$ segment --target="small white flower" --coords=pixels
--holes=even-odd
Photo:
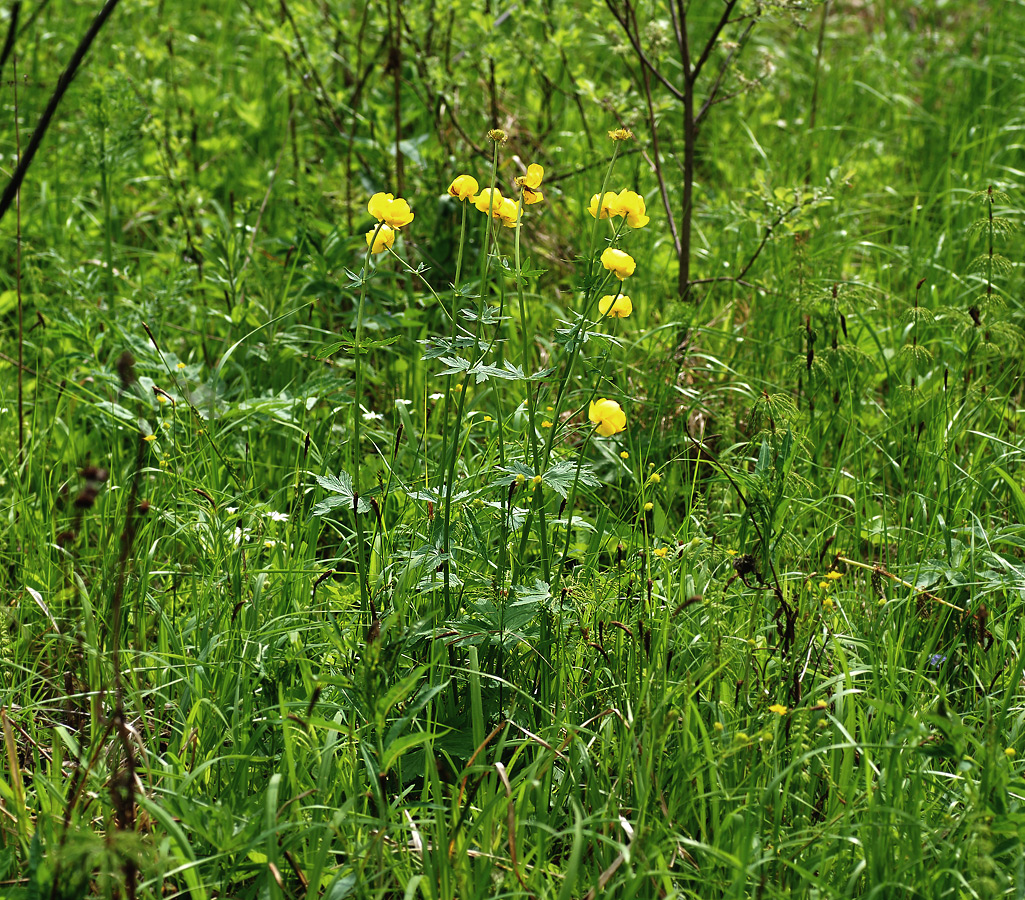
[[[396,406],[401,405],[408,407],[413,405],[413,401],[407,399],[401,398],[397,398],[395,401]]]
[[[444,393],[436,392],[429,395],[429,400],[436,401],[444,398]]]
[[[372,411],[367,411],[363,413],[363,420],[368,421],[383,420],[384,416],[382,414]]]
[[[272,511],[267,514],[268,518],[275,522],[282,522],[287,521],[289,517],[287,513],[280,512],[276,511]]]
[[[234,514],[234,513],[238,512],[238,507],[225,507],[225,511],[230,514]]]

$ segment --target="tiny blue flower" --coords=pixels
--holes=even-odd
[[[930,656],[928,661],[930,666],[937,669],[947,661],[948,656],[936,653]]]

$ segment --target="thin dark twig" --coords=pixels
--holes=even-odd
[[[661,153],[659,145],[658,130],[654,109],[648,70],[642,64],[641,69],[648,125],[652,146],[652,155],[651,160],[655,173],[664,209],[665,209],[675,252],[679,259],[682,247],[666,183],[661,164]],[[633,16],[633,27],[637,29],[636,15],[630,9]]]
[[[720,19],[708,40],[698,60],[695,64],[689,76],[692,82],[696,81],[702,68],[710,56],[718,39],[719,35],[729,20],[729,16],[736,4],[736,0],[727,0],[723,13]]]
[[[787,210],[779,214],[775,221],[768,226],[762,240],[745,265],[737,275],[733,277],[739,282],[754,264],[769,239],[776,229],[786,217],[800,208],[801,204],[799,203],[792,206]]]
[[[120,0],[107,0],[74,52],[66,68],[59,78],[55,89],[30,140],[25,152],[14,172],[0,199],[0,221],[11,206],[56,111],[84,58],[96,37]]]
[[[0,52],[0,76],[6,62],[13,50],[17,30],[17,26],[21,4],[20,0],[15,0],[11,7],[8,29],[3,48]]]
[[[629,19],[629,3],[627,3],[627,16],[622,16],[615,6],[613,0],[606,0],[606,4],[613,16],[622,27],[640,61],[663,85],[678,100],[683,101],[684,93],[665,77],[654,65],[644,52],[638,38],[630,28]]]
[[[695,123],[699,124],[715,102],[723,80],[734,58],[743,47],[758,19],[752,19],[734,48],[730,52],[720,68],[718,75],[702,106],[695,117]]]

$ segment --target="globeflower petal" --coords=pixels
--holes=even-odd
[[[520,210],[520,204],[508,198],[503,198],[501,203],[497,211],[497,217],[500,218],[504,226],[509,227],[515,227],[519,224]]]
[[[393,199],[393,195],[390,193],[378,192],[373,195],[368,204],[368,211],[372,215],[379,221],[384,221],[386,213]]]
[[[596,401],[592,401],[589,406],[589,420],[597,426],[596,430],[601,436],[609,437],[626,429],[626,416],[618,402],[602,398]]]
[[[499,210],[504,199],[500,191],[496,188],[483,188],[474,200],[475,207],[480,211],[486,213],[490,212],[496,218],[499,214]]]
[[[634,259],[628,254],[618,249],[609,247],[601,255],[601,261],[603,266],[622,280],[634,273],[636,266]]]
[[[462,201],[473,201],[478,190],[478,182],[470,175],[463,174],[456,177],[448,188],[448,193]]]
[[[527,168],[527,174],[516,178],[517,185],[531,189],[536,191],[540,186],[544,174],[544,170],[542,166],[538,164],[530,164]]]
[[[402,199],[395,199],[391,193],[380,192],[373,195],[368,204],[368,211],[380,222],[384,222],[393,228],[398,228],[410,223],[415,218],[407,202]]]
[[[615,317],[624,318],[630,316],[633,310],[632,301],[630,297],[626,295],[621,295],[617,297],[610,295],[605,295],[599,302],[599,310],[601,314],[609,317]]]
[[[612,214],[625,216],[631,228],[638,228],[646,226],[650,220],[646,213],[645,202],[642,196],[632,190],[624,190],[619,193],[616,211]]]
[[[369,230],[366,235],[366,240],[368,247],[374,255],[378,254],[392,247],[395,237],[395,230],[386,224],[382,224]]]
[[[618,203],[618,195],[614,192],[606,192],[603,197],[599,216],[599,195],[596,194],[592,196],[588,211],[592,217],[604,219],[614,215],[620,214],[613,211]]]

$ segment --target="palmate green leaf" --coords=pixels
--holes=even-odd
[[[355,498],[351,477],[343,470],[337,477],[332,475],[319,475],[315,476],[318,483],[333,495],[324,499],[315,505],[312,511],[312,516],[321,517],[327,515],[340,508],[352,511]],[[362,496],[358,499],[356,511],[360,513],[370,512],[372,508],[368,500]]]
[[[424,346],[424,351],[421,360],[427,360],[441,357],[446,354],[460,351],[474,346],[475,342],[474,338],[466,336],[456,336],[451,338],[437,337],[431,337],[421,342]]]
[[[496,325],[503,321],[507,320],[511,317],[505,316],[500,316],[497,309],[486,305],[482,311],[472,308],[464,308],[460,310],[460,315],[465,319],[472,322],[479,322],[484,325]]]
[[[597,487],[601,482],[588,464],[579,464],[567,460],[563,460],[558,462],[544,473],[542,477],[542,483],[558,493],[561,497],[566,498],[575,481],[580,485],[587,487]]]
[[[356,349],[356,342],[354,337],[348,336],[324,346],[315,352],[315,358],[319,360],[328,358],[341,350],[351,354]],[[400,335],[394,335],[386,338],[373,340],[364,339],[359,344],[360,350],[363,352],[392,344],[399,340]]]

